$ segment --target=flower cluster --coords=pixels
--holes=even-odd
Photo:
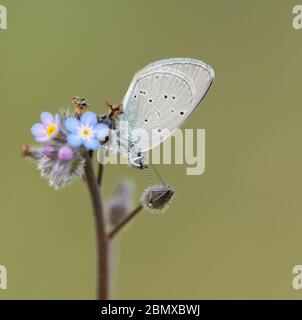
[[[89,151],[98,150],[109,135],[109,125],[100,121],[94,112],[88,111],[80,115],[73,116],[66,112],[53,115],[48,112],[42,112],[40,118],[42,123],[37,123],[32,126],[31,131],[37,142],[42,143],[42,146],[34,150],[35,159],[38,163],[38,168],[42,176],[47,178],[50,185],[57,189],[71,182],[74,178],[83,176],[84,168],[84,160],[83,153]]]

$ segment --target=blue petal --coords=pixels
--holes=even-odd
[[[67,131],[74,133],[76,133],[78,129],[79,129],[81,124],[79,120],[74,117],[71,117],[66,120],[65,121],[64,125]]]
[[[97,123],[97,117],[95,113],[90,111],[86,112],[81,116],[81,123],[87,126],[95,126]]]
[[[43,124],[37,123],[33,125],[31,129],[31,133],[36,137],[40,137],[45,135],[46,131],[45,126],[41,125]]]
[[[54,121],[57,128],[59,128],[60,122],[60,118],[59,114],[55,114],[54,117]]]
[[[103,123],[99,124],[95,127],[96,135],[98,139],[98,140],[103,141],[105,141],[105,138],[109,136],[109,129],[108,125],[107,125]]]
[[[50,126],[49,125],[54,123],[54,118],[52,114],[48,112],[42,112],[40,118],[41,118],[41,122],[46,126]]]
[[[100,143],[96,140],[98,139],[93,138],[91,139],[89,139],[84,141],[84,145],[87,150],[95,150],[99,149],[100,145]]]
[[[73,147],[77,147],[81,146],[82,142],[82,138],[78,135],[74,134],[69,134],[67,137],[67,141],[69,145]]]
[[[39,136],[35,137],[36,142],[46,142],[51,140],[51,137],[49,137],[45,135],[46,136]]]

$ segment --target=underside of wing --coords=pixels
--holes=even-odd
[[[214,78],[214,73],[211,67],[198,60],[182,58],[175,58],[160,61],[150,64],[136,74],[133,79],[123,101],[123,113],[119,121],[128,122],[130,135],[130,139],[139,150],[143,152],[155,147],[171,135],[174,130],[183,124],[204,97],[211,85]],[[141,137],[141,132],[146,132],[148,135]],[[122,138],[124,132],[120,132]],[[138,137],[136,132],[139,132]]]

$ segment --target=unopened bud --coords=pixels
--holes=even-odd
[[[146,208],[158,210],[161,210],[165,208],[168,204],[173,196],[175,192],[175,191],[171,186],[165,185],[161,185],[157,186],[152,186],[146,189],[141,199],[141,201],[142,205]]]
[[[31,148],[30,146],[26,144],[22,144],[21,149],[21,156],[25,157],[29,157],[35,160],[38,160],[41,156],[42,155],[40,151],[36,149]]]
[[[131,182],[124,182],[117,186],[118,187],[113,197],[110,201],[108,205],[108,211],[110,222],[113,226],[115,225],[123,219],[127,214],[130,210],[132,201],[133,185]]]

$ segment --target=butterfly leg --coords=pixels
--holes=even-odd
[[[144,161],[144,155],[143,155],[140,153],[139,153],[133,158],[130,157],[131,165],[132,167],[140,169],[144,169],[148,167],[145,165],[143,161]]]

